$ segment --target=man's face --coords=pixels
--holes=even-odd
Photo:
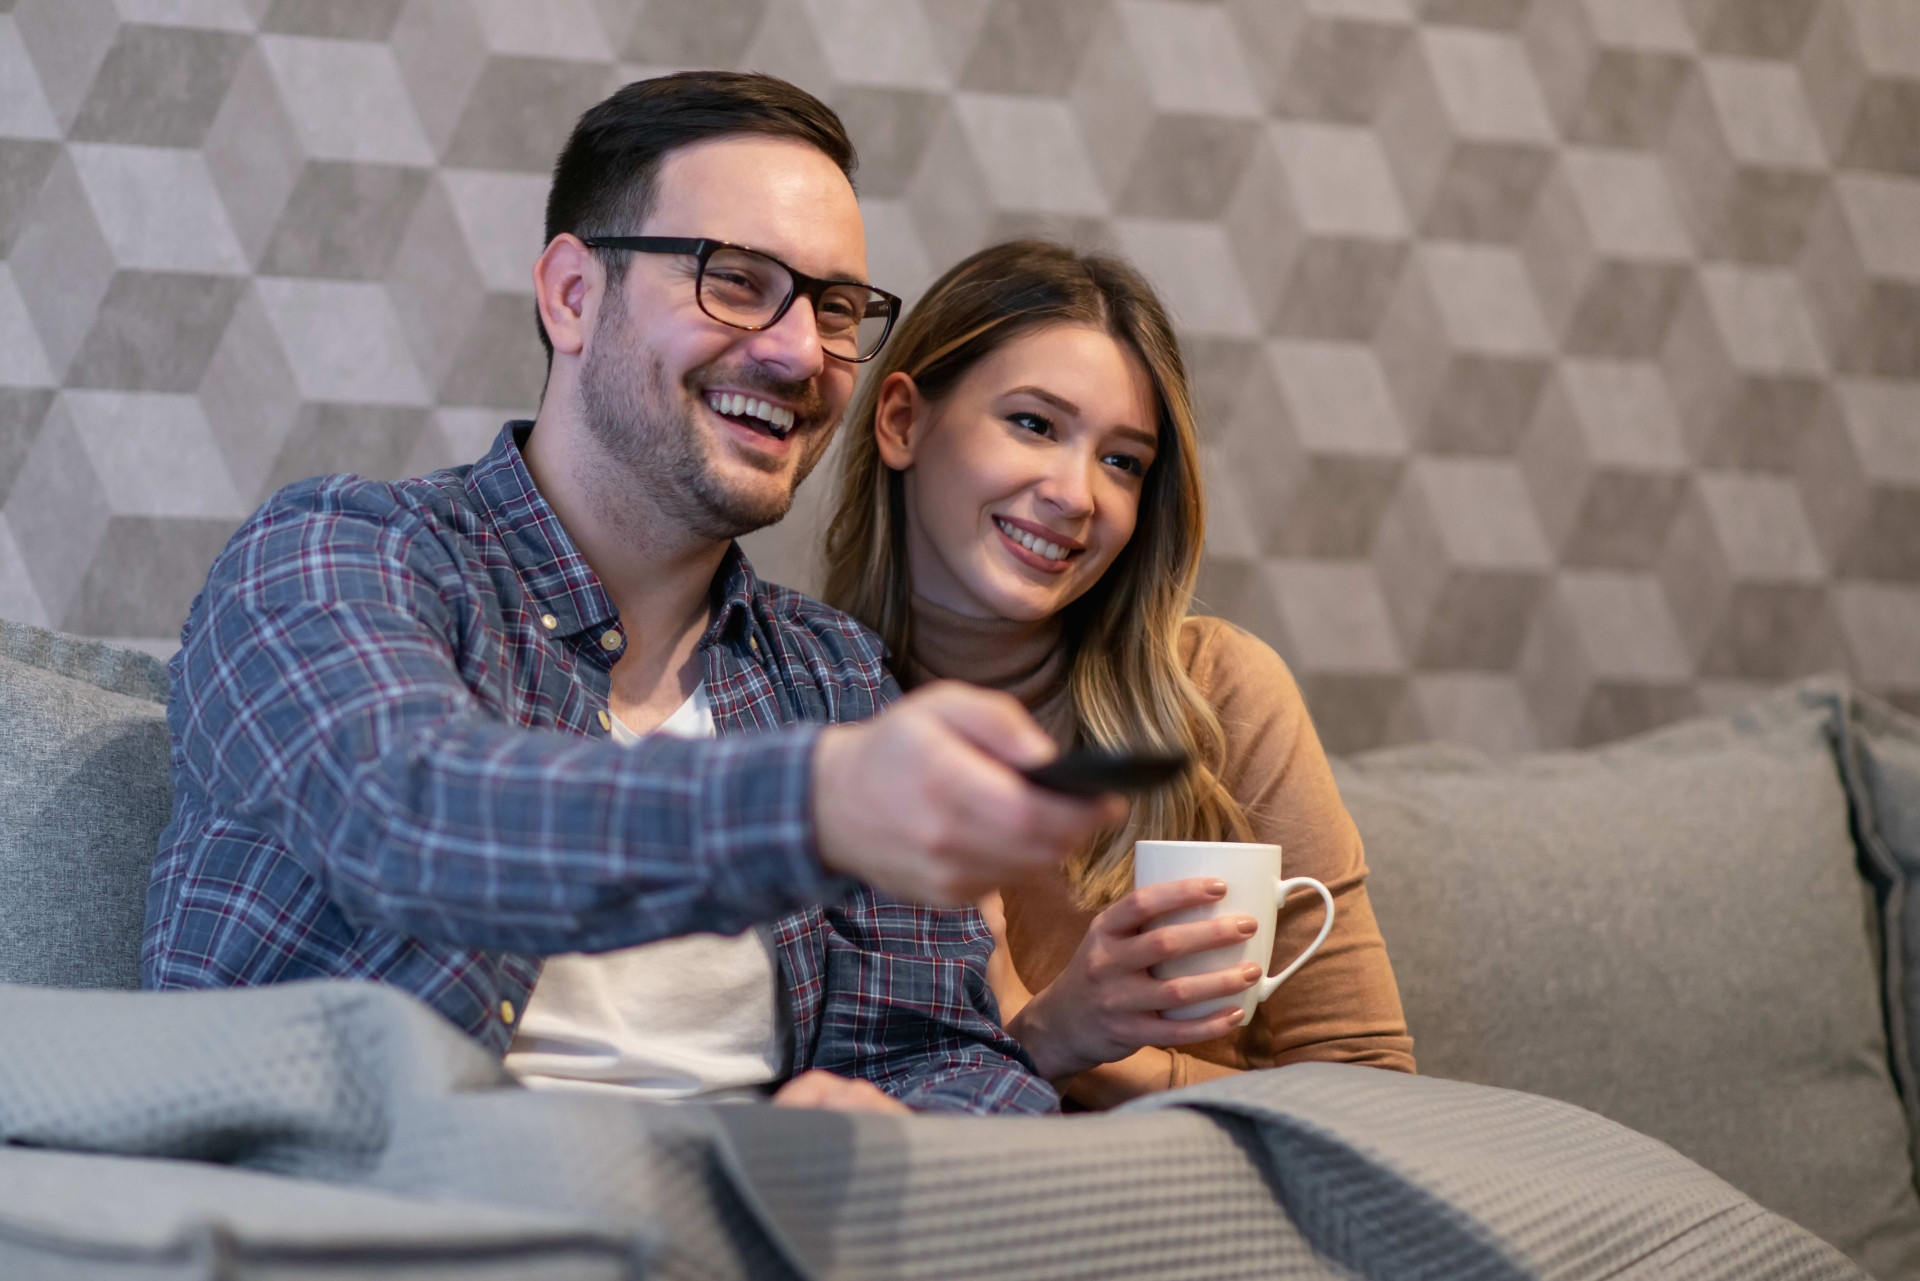
[[[691,255],[633,254],[624,280],[603,295],[585,351],[578,387],[582,419],[611,462],[627,473],[618,483],[640,487],[661,511],[704,538],[731,538],[780,520],[790,507],[794,490],[823,455],[854,388],[857,366],[821,351],[811,303],[802,296],[773,327],[755,333],[727,326],[703,313],[695,296],[696,261]],[[672,152],[661,165],[655,209],[646,224],[620,233],[724,240],[765,251],[806,275],[865,281],[865,243],[858,203],[846,178],[823,152],[796,141],[748,136],[721,139]],[[759,424],[754,414],[727,413],[736,395],[795,416],[784,436]]]

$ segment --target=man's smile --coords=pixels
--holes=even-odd
[[[797,421],[795,411],[751,394],[714,389],[702,391],[702,399],[715,413],[731,422],[780,441],[785,440]]]

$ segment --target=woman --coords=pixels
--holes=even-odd
[[[1148,285],[1124,263],[1030,240],[984,249],[945,273],[907,318],[850,413],[837,510],[827,540],[827,600],[871,625],[891,647],[904,686],[950,677],[1014,693],[1063,745],[1183,747],[1199,764],[1181,784],[1136,801],[1129,820],[1059,871],[1005,888],[1004,905],[984,904],[1003,941],[991,975],[1007,1026],[1069,1099],[1089,1108],[1242,1070],[1308,1060],[1335,1060],[1414,1070],[1393,974],[1366,896],[1363,854],[1292,676],[1273,650],[1227,622],[1188,614],[1202,551],[1204,513],[1192,399],[1171,323]],[[1154,962],[1241,941],[1248,917],[1173,926],[1149,940],[1154,917],[1217,898],[1219,882],[1186,881],[1130,892],[1133,842],[1148,838],[1256,840],[1283,845],[1286,874],[1316,876],[1331,888],[1339,910],[1328,942],[1246,1024],[1235,1007],[1196,1021],[1164,1020],[1157,1011],[1244,990],[1261,977],[1256,966],[1162,983],[1147,971]],[[1305,948],[1321,924],[1311,900],[1284,909],[1274,955],[1283,962]]]

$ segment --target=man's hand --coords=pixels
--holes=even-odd
[[[941,681],[916,691],[870,722],[830,727],[820,735],[813,763],[816,835],[823,865],[906,900],[953,907],[976,899],[1023,872],[1058,862],[1102,830],[1125,819],[1127,803],[1117,795],[1088,800],[1063,796],[1027,782],[1016,770],[1051,760],[1058,749],[1015,699],[1004,694]]]
[[[912,1109],[865,1080],[842,1077],[820,1069],[811,1069],[790,1080],[773,1095],[771,1101],[778,1106],[847,1112],[910,1114]]]

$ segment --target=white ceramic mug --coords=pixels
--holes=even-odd
[[[1218,878],[1228,885],[1227,895],[1213,904],[1166,914],[1155,923],[1157,927],[1228,916],[1250,916],[1259,924],[1254,936],[1242,943],[1194,954],[1155,966],[1151,972],[1160,979],[1190,976],[1238,967],[1250,961],[1266,969],[1271,960],[1279,912],[1292,889],[1310,886],[1325,904],[1326,919],[1314,941],[1279,972],[1268,976],[1237,996],[1228,996],[1161,1012],[1166,1019],[1196,1019],[1237,1004],[1243,1010],[1243,1021],[1316,952],[1330,932],[1335,912],[1332,895],[1320,881],[1309,877],[1281,878],[1281,847],[1273,844],[1195,841],[1139,841],[1134,848],[1134,887],[1198,877]]]

